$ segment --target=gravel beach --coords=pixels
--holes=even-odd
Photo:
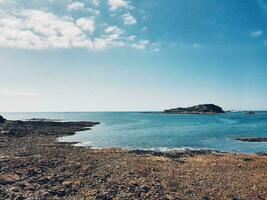
[[[205,200],[212,199],[267,199],[267,153],[251,154],[236,154],[207,151],[192,151],[163,153],[150,151],[129,151],[118,149],[93,149],[82,147],[75,147],[68,143],[58,143],[57,138],[66,135],[71,135],[78,131],[87,130],[99,123],[89,122],[56,122],[44,120],[12,121],[6,121],[0,124],[0,199],[15,199],[19,200],[26,199],[201,199]]]

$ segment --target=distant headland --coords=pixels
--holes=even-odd
[[[162,111],[165,113],[176,114],[216,114],[225,113],[223,109],[220,107],[216,105],[212,104],[202,104],[194,106],[190,107],[185,107],[187,108],[180,107],[166,110]]]

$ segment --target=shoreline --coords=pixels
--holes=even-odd
[[[69,141],[71,142],[65,141],[59,141],[62,139],[66,136],[69,136],[77,134],[77,133],[85,131],[86,130],[81,130],[83,131],[78,131],[70,135],[61,136],[56,138],[56,139],[58,143],[62,143],[69,144],[75,147],[81,147],[101,150],[102,149],[116,149],[124,151],[141,151],[154,152],[169,153],[167,152],[174,153],[187,153],[200,151],[201,152],[205,151],[209,152],[227,154],[246,154],[251,155],[256,154],[254,155],[263,154],[267,154],[267,152],[263,151],[252,152],[232,151],[225,151],[216,149],[212,149],[207,147],[201,148],[194,148],[185,146],[183,147],[175,147],[171,148],[167,147],[161,147],[141,148],[134,148],[114,147],[99,147],[90,145],[86,145],[82,142],[76,141]],[[261,142],[259,143],[267,142],[267,138],[257,137],[229,137],[229,139],[238,141],[243,142]]]
[[[201,151],[177,152],[164,152],[133,150],[132,151],[115,148],[94,149],[74,146],[70,143],[61,143],[57,141],[58,136],[72,135],[79,131],[89,129],[99,123],[89,122],[13,121],[6,121],[0,128],[0,199],[24,199],[28,198],[37,199],[118,199],[122,198],[135,199],[173,199],[177,198],[184,199],[254,199],[267,198],[267,183],[263,180],[267,180],[267,155],[222,153],[223,152]],[[229,185],[224,185],[226,180]]]

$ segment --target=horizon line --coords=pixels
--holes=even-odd
[[[165,110],[100,110],[84,111],[75,110],[71,111],[0,111],[0,113],[81,113],[98,112],[132,112],[162,112]],[[267,111],[267,109],[255,109],[257,110],[249,109],[240,109],[236,110],[232,109],[227,109],[229,110],[223,110],[226,112],[240,112],[251,111],[262,112]]]

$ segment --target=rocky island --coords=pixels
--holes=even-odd
[[[266,153],[256,154],[234,154],[203,150],[174,151],[165,153],[150,151],[131,151],[119,149],[95,149],[73,146],[69,143],[61,143],[56,139],[61,136],[75,134],[76,131],[87,130],[99,123],[91,122],[55,122],[50,120],[34,119],[27,121],[19,121],[3,120],[0,124],[0,199],[17,200],[36,199],[41,200],[52,199],[56,200],[63,199],[75,200],[86,199],[103,199],[108,200],[115,199],[157,199],[161,200],[176,199],[201,199],[205,200],[218,199],[267,199],[267,194],[267,157]]]
[[[256,114],[256,112],[254,111],[245,111],[245,114],[250,115]]]
[[[172,109],[164,110],[164,113],[177,114],[217,114],[224,113],[223,109],[220,107],[216,105],[212,104],[200,104],[195,106],[183,108],[183,107],[174,108]]]

